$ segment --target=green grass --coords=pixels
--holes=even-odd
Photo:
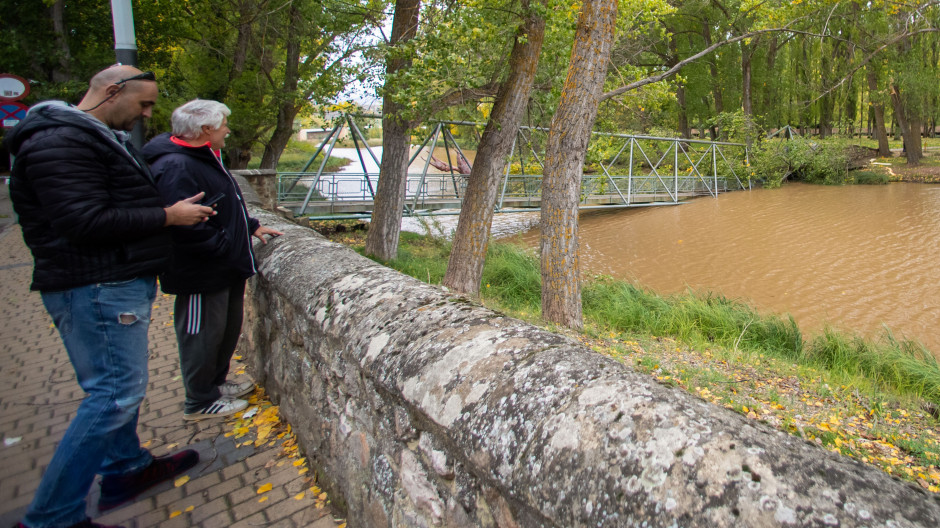
[[[873,171],[862,170],[858,170],[850,173],[856,184],[871,185],[885,185],[889,183],[889,178],[886,173]]]
[[[672,296],[662,296],[623,281],[600,277],[584,282],[582,292],[585,326],[598,334],[615,333],[667,336],[698,349],[723,349],[728,356],[767,355],[797,364],[824,370],[841,383],[864,387],[867,392],[888,391],[940,403],[940,366],[931,353],[917,343],[896,340],[887,330],[881,339],[871,340],[827,329],[820,335],[807,340],[792,317],[759,313],[745,304],[719,295],[690,292]],[[489,250],[481,287],[481,296],[501,309],[530,320],[537,318],[540,307],[540,265],[533,252],[511,244],[492,244]],[[449,243],[433,237],[402,233],[399,257],[387,265],[434,285],[440,283],[445,273],[450,247]]]
[[[318,145],[313,143],[291,140],[279,159],[277,172],[299,172],[317,151]],[[331,156],[324,170],[328,172],[334,172],[352,162],[348,159]],[[325,154],[325,148],[317,157],[307,170],[309,172],[316,172]],[[259,167],[261,159],[261,152],[254,153],[247,168],[254,169]]]
[[[759,313],[744,304],[715,295],[686,294],[662,297],[630,284],[608,278],[586,280],[583,289],[585,327],[580,333],[557,327],[539,318],[540,277],[538,261],[533,251],[509,244],[492,244],[489,250],[480,293],[484,305],[574,338],[593,350],[653,377],[658,383],[686,390],[697,397],[816,444],[825,449],[853,457],[933,493],[940,493],[940,420],[938,363],[925,349],[911,342],[898,342],[887,330],[881,340],[869,340],[829,330],[807,340],[791,318]],[[438,284],[444,275],[451,245],[440,238],[402,233],[398,259],[388,264],[428,283]],[[366,232],[357,224],[328,229],[316,228],[334,240],[362,250]]]

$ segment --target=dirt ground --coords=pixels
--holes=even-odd
[[[881,163],[887,162],[892,164],[890,167],[885,167],[891,177],[892,181],[899,181],[917,183],[940,183],[940,152],[934,151],[926,151],[924,157],[919,165],[914,167],[908,166],[905,158],[897,153],[895,157],[888,159],[882,158],[877,161]]]

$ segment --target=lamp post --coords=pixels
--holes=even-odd
[[[137,66],[138,57],[131,0],[111,0],[115,42],[115,53],[117,63],[126,65]],[[143,123],[139,120],[131,133],[132,142],[139,149],[143,143]]]
[[[118,63],[137,66],[137,50],[132,7],[131,0],[111,0],[113,24],[114,28],[116,58]]]

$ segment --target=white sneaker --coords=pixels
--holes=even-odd
[[[226,417],[237,413],[248,407],[248,402],[240,399],[230,399],[222,397],[217,400],[202,410],[190,413],[184,413],[183,420],[201,420],[205,419]]]
[[[231,399],[242,397],[254,391],[255,387],[251,381],[239,382],[226,381],[219,386],[221,397]]]

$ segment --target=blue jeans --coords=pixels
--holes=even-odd
[[[156,289],[155,277],[149,277],[113,283],[100,283],[58,292],[42,292],[42,299],[60,334],[81,387],[87,394],[80,405],[45,472],[23,523],[32,528],[68,526],[85,520],[85,500],[96,475],[121,475],[141,470],[151,463],[152,455],[141,446],[136,432],[140,404],[144,397],[148,380],[148,330]]]

